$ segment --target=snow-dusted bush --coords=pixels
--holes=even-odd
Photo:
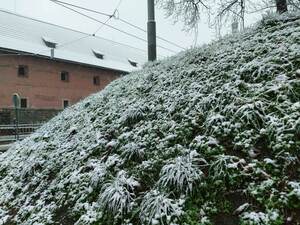
[[[139,185],[139,184],[133,177],[129,177],[126,173],[125,171],[121,171],[116,175],[117,176],[103,185],[101,193],[99,199],[100,204],[106,209],[113,214],[119,214],[117,213],[123,214],[128,212],[132,207],[133,198],[135,197],[134,193],[135,187],[136,189]]]
[[[244,225],[267,225],[265,224],[272,225],[281,225],[283,224],[283,220],[282,219],[277,211],[268,211],[267,213],[259,212],[249,212],[243,213],[243,215],[241,217],[242,221],[241,224]]]
[[[105,164],[98,160],[91,160],[88,164],[88,168],[91,169],[92,169],[90,181],[92,186],[95,187],[99,186],[100,183],[103,182],[104,178],[105,177],[107,173],[107,169]]]
[[[297,198],[300,200],[300,182],[291,181],[290,183],[289,181],[289,185],[291,189],[291,193],[290,191],[289,195]]]
[[[145,154],[144,149],[140,146],[134,143],[129,143],[122,147],[121,148],[122,153],[121,156],[125,159],[135,161],[142,161],[144,158]]]
[[[184,156],[177,157],[176,159],[169,164],[165,165],[162,169],[160,173],[160,178],[158,182],[160,186],[172,188],[185,194],[190,193],[194,190],[196,184],[200,182],[204,175],[200,168],[201,165],[205,165],[206,161],[200,158],[199,154],[195,151],[191,151],[191,152]]]
[[[235,170],[239,170],[239,166],[246,163],[245,161],[235,156],[225,155],[220,155],[213,157],[215,158],[210,165],[210,175],[215,178],[224,179],[229,176],[230,176],[233,171]]]
[[[169,224],[172,222],[176,222],[178,218],[182,215],[182,204],[183,204],[182,200],[177,200],[169,198],[167,195],[156,190],[152,190],[145,195],[141,204],[140,213],[140,217],[144,224],[148,224],[155,225],[159,224],[163,225],[164,224]]]
[[[10,217],[11,216],[7,215],[7,212],[3,211],[0,207],[0,223],[1,225],[6,223]]]

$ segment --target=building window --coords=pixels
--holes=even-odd
[[[64,109],[68,107],[69,107],[69,100],[63,100],[63,107]]]
[[[20,100],[20,104],[21,108],[28,108],[28,103],[26,98],[21,98]]]
[[[19,65],[18,70],[18,76],[21,77],[28,77],[28,73],[29,69],[28,66],[24,65]]]
[[[69,72],[65,71],[62,71],[61,74],[61,81],[68,82],[69,80]]]
[[[100,84],[100,77],[98,76],[94,76],[93,79],[93,84],[99,86]]]

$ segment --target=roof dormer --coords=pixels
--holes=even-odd
[[[136,67],[138,66],[138,63],[136,61],[129,59],[128,58],[128,62],[129,62],[131,66]]]
[[[95,49],[92,50],[95,56],[100,59],[104,59],[104,54],[101,52],[97,50],[93,50]]]
[[[50,48],[56,48],[57,44],[58,43],[54,40],[48,37],[43,36],[42,39],[46,46]]]

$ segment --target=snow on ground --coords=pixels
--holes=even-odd
[[[299,171],[300,131],[300,16],[298,12],[280,17],[267,17],[254,28],[241,35],[227,37],[212,44],[189,50],[171,58],[146,65],[143,70],[135,72],[115,81],[104,90],[67,109],[28,138],[14,146],[0,156],[0,224],[36,225],[59,224],[69,225],[120,224],[221,224],[217,221],[226,221],[230,224],[255,225],[259,224],[278,225],[290,221],[300,223]]]

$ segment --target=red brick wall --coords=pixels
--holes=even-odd
[[[102,89],[113,80],[119,77],[120,73],[115,71],[89,67],[85,66],[62,62],[28,56],[6,56],[0,55],[0,108],[5,108],[12,107],[12,97],[13,93],[19,93],[21,97],[28,99],[28,107],[35,109],[61,109],[63,106],[63,99],[70,100],[70,104],[74,104],[85,97]],[[18,77],[18,65],[27,65],[29,69],[28,77]],[[61,81],[60,75],[61,71],[69,71],[69,82]],[[100,76],[100,86],[93,85],[93,76]]]

